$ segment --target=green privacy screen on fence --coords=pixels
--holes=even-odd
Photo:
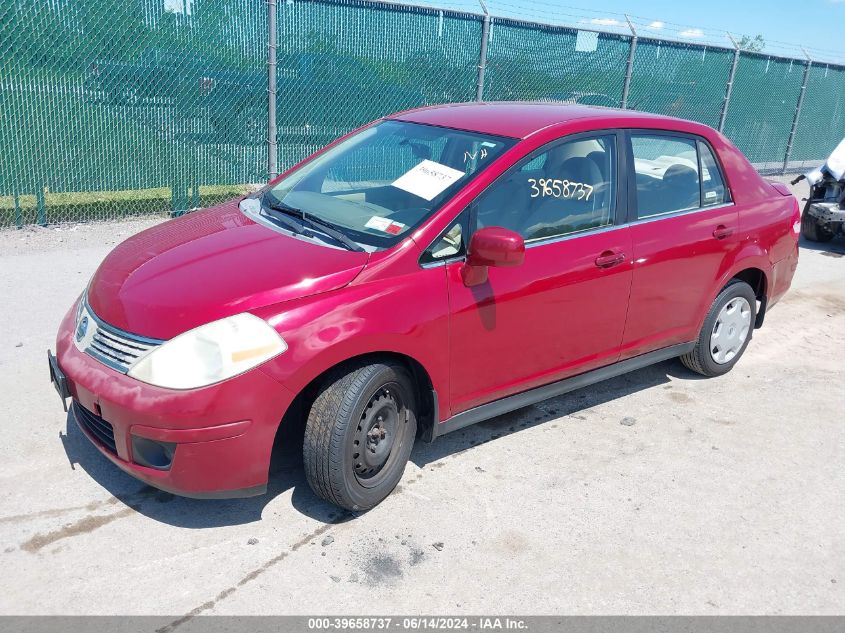
[[[265,181],[268,174],[268,6],[266,0],[4,0],[0,12],[0,226],[110,218],[139,214],[180,212],[238,195],[250,184]],[[481,60],[484,15],[360,0],[277,0],[277,96],[279,169],[288,167],[339,135],[385,113],[421,105],[475,99],[480,80],[479,65],[486,67],[482,90],[485,99],[545,99],[616,107],[623,101],[632,36],[490,18],[486,61]],[[731,50],[639,37],[632,62],[627,107],[719,124],[734,56]],[[786,159],[806,62],[741,52],[723,131],[761,168],[781,167]],[[806,93],[789,154],[791,167],[820,161],[845,133],[845,68],[813,64],[807,76]]]
[[[733,51],[671,42],[640,40],[636,49],[628,108],[646,111],[697,121],[713,127],[718,126],[733,57]]]
[[[471,100],[474,96],[481,38],[481,21],[478,17],[427,9],[374,5],[349,0],[337,2],[299,2],[279,4],[278,92],[279,145],[280,163],[283,167],[293,164],[345,132],[386,114],[427,104]]]
[[[0,135],[0,224],[78,220],[181,209],[233,195],[231,188],[209,188],[204,185],[239,184],[263,179],[266,170],[265,27],[264,4],[258,0],[192,3],[193,16],[163,11],[163,3],[150,0],[15,0],[0,7],[0,111],[4,123]]]
[[[804,101],[790,160],[799,161],[817,161],[819,156],[826,156],[832,149],[837,140],[845,137],[845,69],[823,65],[812,65],[810,71]]]
[[[737,70],[724,132],[753,163],[783,163],[802,82],[804,66],[801,62],[750,54],[741,56]]]
[[[581,103],[618,107],[621,101],[629,44],[628,39],[617,35],[605,34],[555,27],[547,27],[508,20],[495,20],[490,31],[484,98],[490,100],[531,100],[544,99],[577,101]]]

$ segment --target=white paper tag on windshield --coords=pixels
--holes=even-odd
[[[391,184],[393,186],[413,194],[429,201],[441,193],[452,184],[465,175],[463,171],[457,170],[430,160],[424,160],[401,176]]]
[[[394,235],[397,235],[405,228],[405,224],[401,223],[379,216],[372,216],[365,225],[365,227],[373,229]]]

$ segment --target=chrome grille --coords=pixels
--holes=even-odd
[[[161,340],[151,339],[128,333],[105,323],[95,316],[86,301],[81,307],[77,320],[77,327],[74,338],[78,348],[99,361],[121,372],[125,373],[142,357],[161,344]]]

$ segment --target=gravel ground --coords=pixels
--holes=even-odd
[[[0,553],[5,579],[0,614],[169,614],[177,626],[198,614],[374,614],[397,613],[630,614],[841,614],[845,609],[845,485],[842,392],[845,371],[845,242],[804,247],[792,291],[769,315],[737,368],[725,377],[703,380],[671,361],[509,414],[415,448],[399,490],[373,511],[353,518],[314,498],[301,473],[297,446],[279,461],[267,495],[249,500],[195,501],[156,492],[125,475],[99,455],[65,415],[48,380],[45,358],[60,320],[101,259],[117,242],[161,219],[0,232],[0,329],[0,383],[6,402],[5,440],[0,445]]]

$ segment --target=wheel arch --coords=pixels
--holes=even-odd
[[[702,325],[708,311],[718,295],[733,279],[738,279],[750,284],[756,295],[760,305],[755,322],[755,329],[762,326],[768,304],[772,277],[772,265],[768,251],[756,243],[747,245],[734,257],[732,266],[726,266],[705,303],[701,307],[702,311],[699,321],[699,330]]]
[[[303,424],[308,412],[308,408],[315,397],[320,386],[333,374],[346,368],[350,369],[364,365],[389,361],[400,363],[408,370],[412,379],[419,405],[417,424],[418,436],[426,437],[438,419],[438,397],[429,372],[420,361],[405,353],[385,350],[360,353],[325,367],[300,388],[282,420],[276,434],[277,439],[291,431],[291,428]]]
[[[748,284],[754,292],[757,299],[760,303],[759,309],[757,311],[755,322],[755,329],[759,329],[762,325],[764,320],[768,302],[769,282],[767,275],[762,269],[755,267],[749,267],[735,273],[729,281],[734,280],[741,280]]]

